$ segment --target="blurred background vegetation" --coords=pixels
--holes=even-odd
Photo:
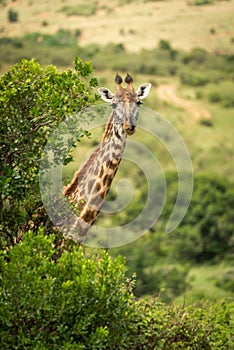
[[[223,300],[229,303],[233,300],[234,284],[233,252],[234,212],[234,167],[234,58],[233,13],[234,1],[202,0],[189,1],[175,0],[155,1],[151,0],[79,1],[65,0],[49,2],[28,0],[16,1],[0,0],[0,71],[3,77],[10,67],[24,59],[35,58],[41,66],[56,65],[58,72],[53,71],[53,81],[60,87],[60,72],[71,69],[75,57],[91,61],[94,68],[94,75],[98,80],[98,85],[104,85],[113,90],[113,79],[116,72],[123,73],[130,72],[133,76],[135,85],[145,82],[152,82],[152,89],[145,105],[159,112],[175,126],[182,136],[190,152],[194,170],[194,192],[188,212],[179,227],[170,234],[165,234],[165,227],[176,199],[177,191],[177,175],[173,161],[164,146],[159,143],[155,144],[139,131],[133,138],[140,140],[153,151],[163,168],[167,182],[167,197],[164,209],[157,225],[137,241],[124,247],[112,249],[108,253],[114,257],[121,253],[126,257],[127,277],[136,274],[136,282],[133,289],[134,295],[151,301],[159,297],[162,302],[179,305],[200,305],[204,302]],[[39,218],[44,217],[32,191],[27,195],[17,193],[17,205],[11,197],[14,206],[6,205],[0,211],[5,211],[1,218],[2,248],[13,245],[21,238],[22,228],[38,230],[42,225],[48,232],[52,227]],[[126,224],[142,210],[147,190],[143,174],[135,167],[131,168],[123,161],[115,182],[123,176],[132,182],[135,189],[134,201],[123,211],[110,217],[102,215],[98,220],[103,224]],[[78,159],[100,141],[101,129],[88,140],[84,139],[72,155]],[[69,181],[78,164],[73,162],[64,167],[64,180]],[[90,80],[87,86],[95,88],[96,82]],[[95,102],[96,98],[89,96],[87,103]],[[114,184],[109,196],[115,198]],[[69,74],[61,76],[69,84]],[[59,118],[59,103],[54,107]],[[15,79],[11,70],[12,77],[8,77],[8,82]],[[77,81],[77,88],[84,92]],[[74,111],[73,103],[68,106]],[[18,85],[20,74],[16,80]],[[71,100],[76,93],[70,95]]]

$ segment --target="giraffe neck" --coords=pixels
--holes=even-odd
[[[78,217],[73,226],[79,230],[79,236],[78,240],[82,242],[86,235],[90,227],[94,222],[105,199],[109,191],[112,182],[118,169],[124,150],[127,136],[121,124],[117,124],[113,123],[114,116],[112,112],[106,126],[102,141],[80,169],[75,175],[72,181],[64,190],[64,194],[70,198],[72,202],[75,202],[78,209]]]
[[[100,195],[105,198],[110,188],[111,183],[114,178],[120,164],[125,147],[126,141],[127,136],[121,124],[113,123],[113,111],[106,126],[102,141],[99,147],[99,155],[97,158],[97,167],[99,170],[98,176],[96,178],[96,184],[98,191],[100,187]]]

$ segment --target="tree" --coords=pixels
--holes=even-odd
[[[201,249],[196,258],[199,261],[213,259],[219,259],[230,253],[232,249],[231,245],[232,241],[234,225],[234,217],[232,209],[234,205],[234,196],[233,185],[227,181],[227,180],[211,176],[200,176],[197,180],[196,189],[191,204],[190,215],[188,215],[184,223],[192,228],[195,224],[197,228],[197,232],[199,236],[200,244]]]
[[[8,18],[9,22],[17,22],[18,20],[18,12],[11,9],[8,11]]]
[[[233,206],[234,208],[234,197],[233,184],[226,179],[211,175],[196,175],[194,183],[194,190],[191,202],[186,215],[183,221],[175,231],[174,248],[175,254],[180,257],[198,262],[214,260],[218,261],[232,252],[234,221]],[[163,216],[163,220],[167,221],[176,198],[176,192],[173,183],[176,183],[176,179],[173,180],[173,175],[168,178],[168,197]]]
[[[84,63],[78,58],[75,58],[75,71],[70,70],[59,72],[53,65],[42,68],[36,60],[24,60],[13,67],[4,75],[0,79],[0,132],[1,136],[0,147],[0,230],[2,234],[2,245],[6,239],[10,245],[14,243],[19,232],[32,216],[35,211],[41,204],[39,194],[38,178],[39,164],[43,149],[51,132],[67,117],[78,112],[96,101],[96,96],[92,90],[97,84],[97,80],[90,77],[93,68],[89,62]],[[79,138],[82,133],[78,133]]]

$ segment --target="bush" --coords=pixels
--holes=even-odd
[[[217,103],[221,101],[221,96],[220,89],[216,84],[214,85],[213,85],[207,89],[207,93],[206,94],[208,98],[209,102],[213,103]]]
[[[32,57],[37,58],[41,64],[45,65],[50,64],[54,64],[57,62],[61,62],[60,66],[64,67],[70,66],[72,61],[77,54],[78,49],[77,40],[77,36],[79,33],[74,33],[67,30],[60,29],[53,35],[37,33],[27,33],[24,37],[20,38],[14,38],[10,39],[2,37],[0,41],[1,46],[0,55],[0,61],[8,64],[14,64],[22,60],[22,58],[30,59]],[[79,48],[79,55],[82,50]]]
[[[46,34],[42,34],[37,32],[25,34],[24,40],[28,41],[29,42],[34,42],[35,47],[37,45],[40,47],[45,47],[49,48],[54,47],[66,47],[77,46],[76,41],[77,40],[76,35],[71,32],[71,31],[63,29],[59,29],[54,35]]]
[[[129,323],[133,313],[131,290],[131,282],[125,278],[125,266],[122,258],[111,259],[109,255],[104,251],[93,258],[87,258],[81,248],[72,245],[69,252],[64,250],[58,258],[54,259],[57,252],[54,246],[54,236],[44,236],[42,231],[35,236],[32,232],[28,232],[21,243],[13,247],[8,251],[3,251],[0,258],[1,272],[0,331],[1,349],[50,349],[54,348],[63,349],[112,349],[123,348],[130,329]]]
[[[11,9],[8,11],[8,18],[9,22],[17,22],[18,20],[18,12]]]
[[[210,85],[206,90],[206,95],[208,99],[211,103],[221,103],[223,107],[230,108],[234,107],[234,83],[230,81],[225,81],[218,84]]]
[[[162,305],[154,305],[140,301],[138,304],[138,314],[143,316],[139,316],[129,349],[148,350],[158,350],[187,349],[200,350],[198,349],[208,350],[212,349],[227,350],[232,348],[232,325],[230,324],[233,305],[227,305],[226,303],[212,304],[205,304],[197,308],[190,308],[166,307]]]
[[[193,5],[200,6],[214,3],[215,0],[192,0],[192,1],[190,0],[188,1],[189,5]]]
[[[213,121],[210,119],[200,119],[199,122],[201,125],[208,127],[213,127]]]
[[[13,38],[12,40],[12,44],[14,48],[18,49],[19,48],[23,48],[23,43],[22,39],[18,38]]]
[[[201,64],[207,62],[209,59],[209,54],[206,50],[199,48],[193,48],[190,53],[185,54],[182,60],[183,60],[183,63],[188,64],[193,63],[197,64]]]
[[[111,258],[106,251],[87,257],[82,249],[72,242],[58,251],[55,246],[55,239],[54,235],[46,236],[41,231],[34,235],[31,231],[24,235],[24,239],[17,245],[0,253],[0,267],[1,271],[0,290],[0,329],[1,349],[30,350],[54,349],[67,350],[129,349],[133,350],[174,349],[231,349],[231,318],[232,306],[224,303],[210,304],[204,304],[199,307],[181,308],[170,306],[166,306],[158,302],[135,301],[132,296],[133,281],[125,277],[126,269],[123,257]]]
[[[189,71],[187,70],[180,73],[180,79],[182,83],[188,85],[196,87],[197,86],[202,86],[206,85],[209,81],[209,80],[204,73],[195,71]]]
[[[60,11],[60,12],[64,12],[67,16],[90,16],[95,14],[98,8],[98,3],[95,1],[91,2],[88,2],[81,4],[78,6],[63,6]]]
[[[159,46],[158,44],[159,49],[165,50],[169,50],[169,51],[171,50],[171,46],[169,41],[165,40],[160,40],[159,42]]]
[[[205,261],[218,261],[231,253],[232,247],[232,240],[234,229],[233,213],[234,197],[233,184],[225,179],[213,176],[201,175],[195,177],[193,196],[187,213],[184,219],[176,231],[178,238],[175,248],[180,257],[198,262]],[[172,203],[175,201],[171,198]]]

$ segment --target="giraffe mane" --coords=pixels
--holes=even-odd
[[[108,121],[103,135],[102,142],[104,141],[112,127],[113,120],[114,114],[114,112],[112,111]]]
[[[101,145],[101,143],[91,154],[87,160],[81,168],[75,174],[71,182],[68,186],[65,186],[63,192],[65,196],[69,196],[74,192],[78,185],[78,178],[80,182],[86,175],[89,168],[91,164],[96,158],[99,152]],[[106,126],[103,137],[102,142],[106,139],[105,138],[108,134],[112,127],[113,116],[113,112],[112,112]]]

